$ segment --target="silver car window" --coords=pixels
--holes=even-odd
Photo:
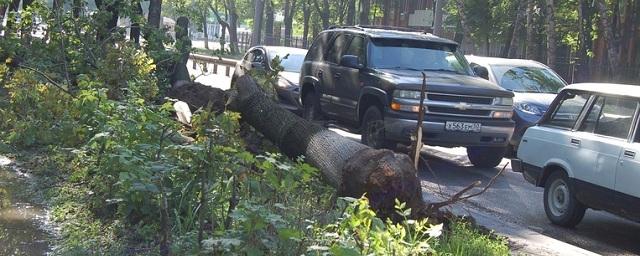
[[[628,137],[638,103],[637,100],[625,98],[609,96],[598,96],[598,98],[593,106],[590,110],[585,121],[581,125],[581,131],[591,132],[596,134],[623,139],[627,139]]]

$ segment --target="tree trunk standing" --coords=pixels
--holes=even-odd
[[[180,81],[190,81],[190,77],[189,72],[186,66],[190,53],[192,45],[189,35],[189,19],[183,16],[176,20],[175,32],[176,42],[176,47],[180,54],[180,58],[175,64],[172,72],[170,76],[170,82],[173,87]]]
[[[301,118],[291,112],[281,108],[272,100],[263,93],[249,76],[244,76],[239,78],[236,84],[237,95],[232,98],[230,108],[241,113],[243,121],[248,123],[281,149],[284,154],[293,157],[305,155],[308,162],[320,170],[325,181],[338,190],[338,196],[359,197],[366,193],[372,207],[381,216],[392,216],[395,212],[394,206],[396,198],[411,208],[414,215],[426,207],[422,198],[421,187],[411,160],[404,154],[396,154],[389,150],[375,150]]]
[[[555,69],[556,67],[556,54],[557,50],[555,24],[555,9],[554,0],[546,0],[546,22],[547,44],[547,64],[550,68]]]
[[[608,8],[606,2],[603,0],[598,0],[596,4],[600,17],[601,30],[602,28],[604,36],[607,46],[607,57],[608,61],[607,66],[607,70],[609,71],[609,75],[617,79],[620,59],[619,52],[619,42],[614,34],[611,22],[612,17],[608,13]]]
[[[517,58],[517,52],[520,42],[519,40],[521,36],[522,27],[523,21],[525,17],[527,6],[527,0],[520,0],[517,4],[517,12],[513,28],[514,27],[511,39],[510,46],[508,53],[508,58]]]
[[[464,37],[463,41],[463,45],[462,45],[465,52],[467,54],[473,53],[474,48],[472,40],[471,31],[468,25],[465,10],[465,5],[463,0],[456,0],[455,2],[460,20],[461,26],[463,30]]]
[[[355,25],[356,7],[356,1],[354,0],[348,0],[347,12],[346,19],[346,25],[352,26]]]
[[[161,20],[162,0],[150,0],[149,7],[148,19],[148,23],[150,27],[158,29],[161,28]]]
[[[371,0],[362,0],[360,1],[361,5],[361,10],[359,22],[362,25],[367,25],[369,24],[369,20],[371,5]]]
[[[4,18],[6,17],[6,13],[8,8],[7,7],[6,5],[2,4],[0,6],[0,34],[3,30]]]
[[[441,37],[442,37],[444,33],[443,26],[443,18],[445,10],[446,2],[446,0],[436,0],[435,3],[435,15],[434,20],[433,31],[434,35]]]
[[[296,12],[297,2],[296,0],[285,0],[284,5],[284,17],[283,21],[284,25],[284,45],[288,47],[291,46],[291,42],[293,29],[293,19],[295,15]]]
[[[328,0],[323,0],[323,6],[321,9],[318,2],[318,0],[312,0],[315,7],[321,19],[322,25],[322,29],[327,29],[330,25],[330,9]]]
[[[79,18],[80,16],[83,12],[82,12],[84,8],[84,1],[82,0],[73,0],[73,8],[72,12],[73,18]]]
[[[135,46],[140,46],[141,25],[140,21],[143,19],[143,10],[140,1],[136,1],[138,2],[135,2],[133,8],[134,8],[133,12],[135,16],[131,17],[132,23],[130,30],[130,40],[135,41],[133,42],[137,45]]]
[[[228,11],[228,21],[229,19],[228,26],[230,42],[230,50],[232,54],[236,54],[239,53],[238,40],[237,28],[238,26],[238,18],[239,18],[236,7],[235,2],[235,0],[228,0],[225,5]]]
[[[207,19],[209,15],[207,7],[202,10],[203,13],[202,18],[202,22],[204,39],[205,49],[210,49],[209,46],[209,40],[207,23]]]
[[[302,43],[304,48],[308,48],[308,42],[309,24],[311,16],[310,0],[302,0],[303,16],[303,36]]]
[[[588,0],[579,0],[578,12],[579,40],[579,45],[577,54],[578,60],[578,66],[577,77],[576,82],[582,82],[590,80],[590,57],[588,56],[588,52],[592,46],[590,34],[591,34],[591,17],[589,9],[589,5]]]
[[[220,25],[221,27],[221,35],[219,39],[220,45],[223,52],[225,51],[226,37],[226,31],[229,27],[229,23],[226,21],[222,19],[214,5],[210,5],[209,7],[212,11],[213,12],[216,19]],[[224,16],[228,19],[229,18],[228,11],[225,7],[225,11],[228,14]]]
[[[391,13],[389,10],[391,9],[391,0],[384,0],[382,6],[383,14],[382,25],[387,26],[389,25]]]
[[[253,27],[251,40],[250,45],[252,47],[260,44],[261,42],[262,25],[264,12],[265,2],[265,0],[254,0],[254,8]],[[235,0],[230,0],[233,1]]]
[[[120,1],[106,2],[106,3],[102,0],[95,0],[95,3],[98,9],[103,12],[106,12],[111,15],[102,29],[99,28],[97,32],[97,41],[101,42],[109,38],[110,34],[115,32],[119,15],[119,11],[118,8],[120,4]]]
[[[537,43],[535,39],[536,35],[535,32],[535,18],[534,20],[535,10],[534,11],[536,0],[527,0],[526,27],[526,50],[525,59],[538,59],[536,55],[537,51]]]
[[[273,4],[272,0],[266,0],[265,3],[265,35],[264,44],[267,45],[274,45],[274,15]],[[276,43],[279,45],[280,41]]]

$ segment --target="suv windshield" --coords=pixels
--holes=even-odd
[[[493,65],[492,68],[496,80],[500,86],[508,90],[516,92],[535,93],[556,93],[566,85],[557,75],[547,68],[534,67],[518,66],[509,66]]]
[[[421,71],[430,71],[449,72],[466,75],[471,75],[469,66],[465,58],[461,54],[456,51],[456,47],[453,45],[417,40],[397,39],[373,39],[370,54],[370,65],[372,68],[387,69],[401,69]]]

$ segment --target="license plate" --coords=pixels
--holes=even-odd
[[[458,122],[457,122],[446,122],[445,125],[445,130],[449,131],[468,132],[475,132],[477,133],[481,131],[481,124],[479,123]]]

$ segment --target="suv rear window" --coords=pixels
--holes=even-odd
[[[543,123],[549,125],[564,128],[571,129],[573,128],[585,105],[590,96],[589,94],[585,93],[580,93],[572,92],[568,91],[563,93],[560,97],[562,97],[560,102],[548,120]]]

